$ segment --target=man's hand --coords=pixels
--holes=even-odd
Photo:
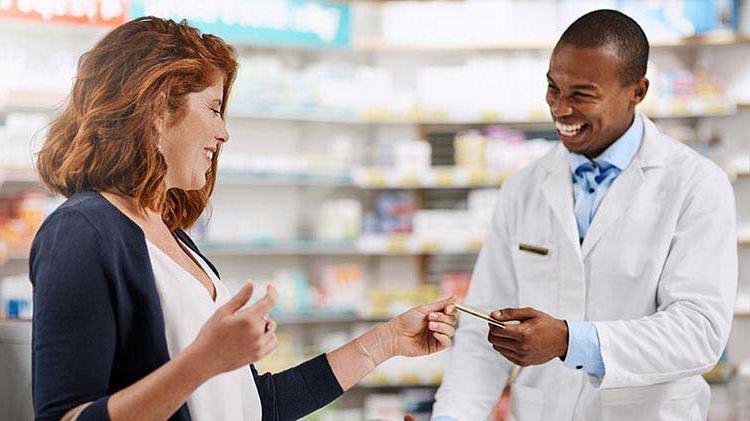
[[[565,321],[556,319],[547,314],[532,308],[513,309],[509,308],[492,312],[491,317],[502,322],[519,321],[519,324],[507,324],[505,329],[490,325],[488,340],[493,346],[493,348],[513,363],[522,367],[543,364],[556,357],[563,357],[567,354],[568,338],[568,329]]]

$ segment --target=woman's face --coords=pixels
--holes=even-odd
[[[182,120],[171,126],[169,122],[163,125],[160,134],[159,147],[168,167],[165,181],[167,188],[178,188],[184,190],[200,190],[206,182],[206,173],[211,166],[213,158],[216,154],[220,145],[229,140],[225,122],[220,113],[223,99],[223,80],[219,78],[217,82],[202,91],[188,94],[184,107]]]

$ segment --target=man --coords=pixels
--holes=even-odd
[[[523,367],[511,389],[512,411],[518,421],[555,420],[694,420],[707,418],[711,390],[700,375],[716,364],[729,336],[737,281],[737,241],[732,187],[722,170],[687,147],[662,134],[650,120],[634,110],[647,94],[649,83],[645,77],[649,46],[645,35],[636,22],[618,11],[600,10],[582,16],[565,31],[554,50],[549,64],[547,100],[562,145],[512,177],[503,186],[486,243],[479,256],[466,303],[494,311],[491,317],[509,323],[506,329],[491,327],[477,319],[463,317],[443,382],[436,396],[433,419],[482,420],[489,415],[514,364]]]

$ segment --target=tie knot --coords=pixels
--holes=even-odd
[[[608,163],[604,162],[600,164],[595,161],[591,161],[582,164],[577,167],[574,173],[574,180],[576,183],[581,182],[589,193],[594,193],[596,185],[597,186],[606,180],[611,176],[615,174],[616,167]]]

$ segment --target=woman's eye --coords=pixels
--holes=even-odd
[[[212,109],[212,111],[215,115],[220,116],[221,116],[221,111],[216,109]]]

